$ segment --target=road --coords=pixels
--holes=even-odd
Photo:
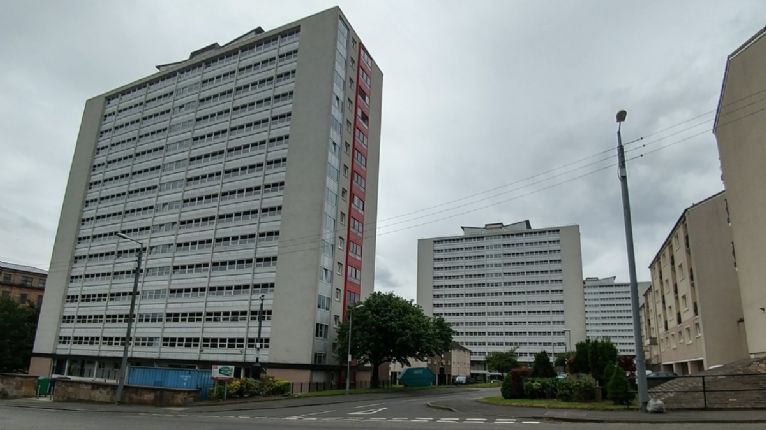
[[[456,412],[430,408],[428,402],[450,400],[465,400],[465,411],[470,411],[470,402],[477,398],[497,394],[497,389],[440,393],[419,392],[404,394],[314,398],[308,405],[289,400],[267,402],[155,409],[122,407],[116,410],[87,410],[91,405],[82,404],[73,410],[64,410],[17,407],[10,403],[0,403],[0,430],[60,429],[65,430],[127,430],[180,429],[184,430],[265,429],[436,429],[452,428],[457,429],[499,428],[575,430],[598,429],[647,429],[660,430],[671,429],[710,430],[722,428],[721,424],[605,424],[538,421],[513,417],[510,412],[506,415],[478,416],[469,412]],[[744,430],[764,428],[762,424],[724,425]]]

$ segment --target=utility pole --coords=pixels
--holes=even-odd
[[[119,376],[119,381],[115,401],[115,403],[121,403],[127,374],[127,367],[129,348],[132,336],[132,326],[134,317],[135,305],[143,255],[143,243],[133,239],[122,233],[117,233],[118,237],[129,240],[138,244],[137,256],[137,260],[133,286],[128,316],[126,334],[123,347],[123,352]]]
[[[639,308],[638,289],[636,275],[631,213],[624,148],[621,138],[621,125],[625,120],[628,113],[624,110],[620,110],[615,117],[618,124],[617,136],[618,140],[618,159],[619,177],[621,186],[625,231],[629,269],[633,327],[636,356],[636,377],[638,388],[638,395],[641,411],[646,412],[648,400],[648,393],[646,375],[646,367],[643,346]]]

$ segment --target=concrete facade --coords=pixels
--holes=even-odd
[[[463,227],[463,235],[418,240],[418,274],[417,301],[427,314],[444,318],[456,331],[454,340],[472,351],[472,374],[479,378],[488,376],[484,366],[486,354],[493,351],[506,351],[516,347],[520,362],[532,362],[536,353],[546,349],[549,353],[564,352],[568,343],[573,345],[585,339],[585,321],[579,227],[575,225],[534,229],[527,220],[513,224],[489,224],[482,227]]]
[[[49,280],[30,370],[39,375],[57,374],[112,379],[122,350],[138,246],[115,235],[119,231],[143,243],[146,251],[136,304],[136,325],[130,353],[134,364],[208,367],[213,364],[233,364],[247,372],[259,361],[276,372],[298,378],[292,382],[325,382],[339,377],[334,351],[337,323],[343,320],[345,308],[373,291],[382,83],[382,73],[338,7],[269,31],[256,29],[224,45],[214,44],[192,53],[188,60],[157,66],[160,72],[86,101],[53,251]]]
[[[47,276],[47,271],[33,267],[13,264],[0,261],[0,297],[6,297],[21,304],[32,304],[39,308],[41,307],[44,293]]]
[[[747,357],[738,282],[731,250],[731,232],[727,222],[726,193],[722,192],[686,209],[677,222],[650,265],[652,279],[651,286],[644,295],[642,322],[646,336],[644,342],[647,361],[657,367],[683,375],[698,373],[712,367]]]
[[[584,293],[586,328],[586,336],[590,339],[609,339],[617,347],[619,355],[635,355],[635,339],[633,329],[630,283],[615,283],[616,277],[601,278],[589,277],[584,280]],[[649,288],[650,282],[638,282],[638,289],[640,297]],[[574,345],[570,345],[570,349],[574,349]]]
[[[717,141],[733,239],[737,275],[739,283],[744,322],[747,333],[747,347],[750,355],[756,357],[766,356],[766,268],[764,262],[766,251],[766,170],[763,165],[766,160],[766,124],[761,97],[766,84],[766,27],[731,54],[728,58],[714,131]]]

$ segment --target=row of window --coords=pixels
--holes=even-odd
[[[461,237],[440,239],[434,240],[434,245],[441,244],[458,243],[481,242],[487,240],[492,241],[490,240],[505,239],[527,237],[536,237],[550,235],[558,235],[561,231],[558,229],[552,229],[550,230],[528,231],[516,233],[507,233],[488,236],[477,236]]]
[[[484,292],[466,293],[433,294],[433,299],[448,298],[463,298],[486,297],[518,296],[519,295],[540,295],[559,294],[563,294],[563,290],[536,290],[524,291],[515,290],[511,291]]]
[[[469,260],[476,260],[496,258],[516,258],[528,256],[549,255],[558,254],[562,253],[560,249],[553,249],[549,250],[537,250],[521,252],[515,252],[481,256],[466,256],[444,257],[436,257],[432,260],[435,262],[449,262]]]
[[[484,307],[503,306],[521,306],[544,305],[563,304],[564,300],[555,300],[536,300],[518,301],[496,302],[475,302],[453,303],[434,303],[432,307],[436,308]]]
[[[277,265],[277,256],[270,257],[261,257],[245,259],[217,261],[210,263],[201,263],[147,268],[148,269],[142,269],[147,277],[158,276],[166,276],[172,273],[176,275],[222,271],[242,270],[249,269],[254,267],[258,268],[273,267]],[[121,279],[132,276],[135,270],[129,270],[83,274],[70,276],[70,283],[75,283],[79,281],[92,282]]]
[[[143,347],[154,347],[159,346],[173,348],[190,348],[229,349],[244,349],[247,342],[247,349],[269,349],[270,338],[247,338],[246,343],[244,338],[196,337],[135,337],[132,342],[134,346]],[[123,346],[125,343],[125,337],[93,336],[58,336],[58,345],[80,345]]]
[[[494,288],[506,286],[515,286],[520,284],[514,281],[506,281],[504,282],[475,282],[451,284],[438,284],[433,286],[433,290],[444,289],[460,289],[483,288]],[[518,291],[530,291],[527,293],[520,292],[519,294],[542,294],[551,292],[554,293],[559,293],[563,290],[531,289]]]
[[[221,66],[235,62],[240,58],[263,52],[276,47],[280,42],[284,45],[292,42],[298,39],[300,34],[299,29],[289,29],[280,35],[246,45],[234,51],[226,53],[211,60],[207,60],[203,63],[194,64],[176,72],[169,73],[165,75],[153,82],[134,87],[108,98],[106,102],[108,108],[113,106],[122,101],[135,98],[144,93],[145,90],[152,91],[163,86],[172,84],[176,77],[180,80],[188,78],[205,70]]]
[[[530,336],[528,337],[537,336],[541,337],[556,336],[563,336],[565,332],[556,330],[548,330],[546,331],[508,331],[486,332],[479,331],[477,332],[456,332],[455,336],[475,337],[478,336],[509,336],[513,337]],[[563,320],[558,323],[563,324]],[[459,342],[464,345],[466,343]]]
[[[254,294],[267,294],[273,291],[275,284],[269,282],[250,285],[248,284],[200,287],[190,287],[150,290],[146,290],[141,293],[142,299],[163,299],[167,297],[171,299],[190,298],[224,296],[230,296]],[[114,301],[125,301],[130,299],[132,292],[115,292],[110,293],[70,294],[66,296],[66,303],[80,303]]]
[[[139,179],[152,174],[162,172],[166,173],[192,166],[218,160],[223,158],[223,151],[216,151],[212,153],[198,155],[190,158],[167,162],[163,164],[156,165],[108,177],[101,180],[94,180],[89,183],[89,190],[93,189],[99,185],[104,186],[118,181]],[[229,156],[236,156],[265,149],[267,144],[270,149],[287,145],[289,139],[289,135],[273,137],[267,140],[263,140],[234,146],[226,150]],[[178,142],[170,143],[159,148],[164,148],[167,152],[172,148],[178,150],[191,146],[193,139],[189,138]]]
[[[252,321],[258,321],[260,316],[260,320],[265,321],[270,321],[272,316],[272,310],[263,310],[262,313],[257,310],[250,311],[244,310],[183,312],[155,313],[141,313],[136,316],[136,321],[140,323],[160,323],[164,322],[173,323],[210,322],[235,322],[251,320]],[[91,324],[112,323],[125,323],[128,319],[128,314],[91,314],[87,315],[62,315],[61,324]]]
[[[493,317],[516,316],[521,316],[529,314],[536,315],[563,315],[563,310],[538,310],[534,311],[530,310],[516,310],[512,311],[466,311],[456,312],[434,311],[434,316],[447,317],[447,318],[454,317]]]
[[[508,248],[531,247],[547,247],[551,245],[560,245],[560,240],[544,240],[540,241],[516,242],[471,246],[434,249],[434,254],[447,253],[468,252],[483,251]],[[465,259],[476,259],[487,258],[490,256],[479,256],[465,256]],[[501,254],[494,254],[493,256],[500,258]]]
[[[274,77],[270,77],[236,87],[233,95],[238,96],[257,91],[273,84],[279,84],[294,78],[295,74],[295,70],[278,74]],[[151,140],[165,136],[169,133],[176,133],[185,130],[194,126],[195,120],[187,119],[180,122],[154,129],[138,134],[137,140],[138,144],[145,140]],[[202,140],[204,142],[228,135],[226,130],[217,132],[215,135],[205,135],[192,137],[192,141],[195,142]],[[185,87],[178,90],[179,93],[198,91],[200,83],[196,83],[189,87]],[[280,115],[270,121],[275,124],[289,121],[289,115]],[[94,172],[104,167],[106,162],[98,163],[93,166]],[[112,131],[109,128],[101,131],[100,138],[107,135]],[[260,125],[265,124],[270,122],[268,118],[261,121]],[[246,131],[246,129],[237,129],[238,133],[232,133],[232,135]],[[135,137],[129,137],[128,139],[132,141]],[[112,143],[108,144],[111,148]]]

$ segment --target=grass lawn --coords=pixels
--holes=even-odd
[[[505,399],[500,396],[488,397],[480,399],[481,402],[498,405],[524,407],[535,407],[551,409],[576,409],[599,410],[626,410],[625,405],[615,405],[612,401],[592,402],[566,402],[554,399]],[[635,409],[636,405],[631,405],[630,409]]]

